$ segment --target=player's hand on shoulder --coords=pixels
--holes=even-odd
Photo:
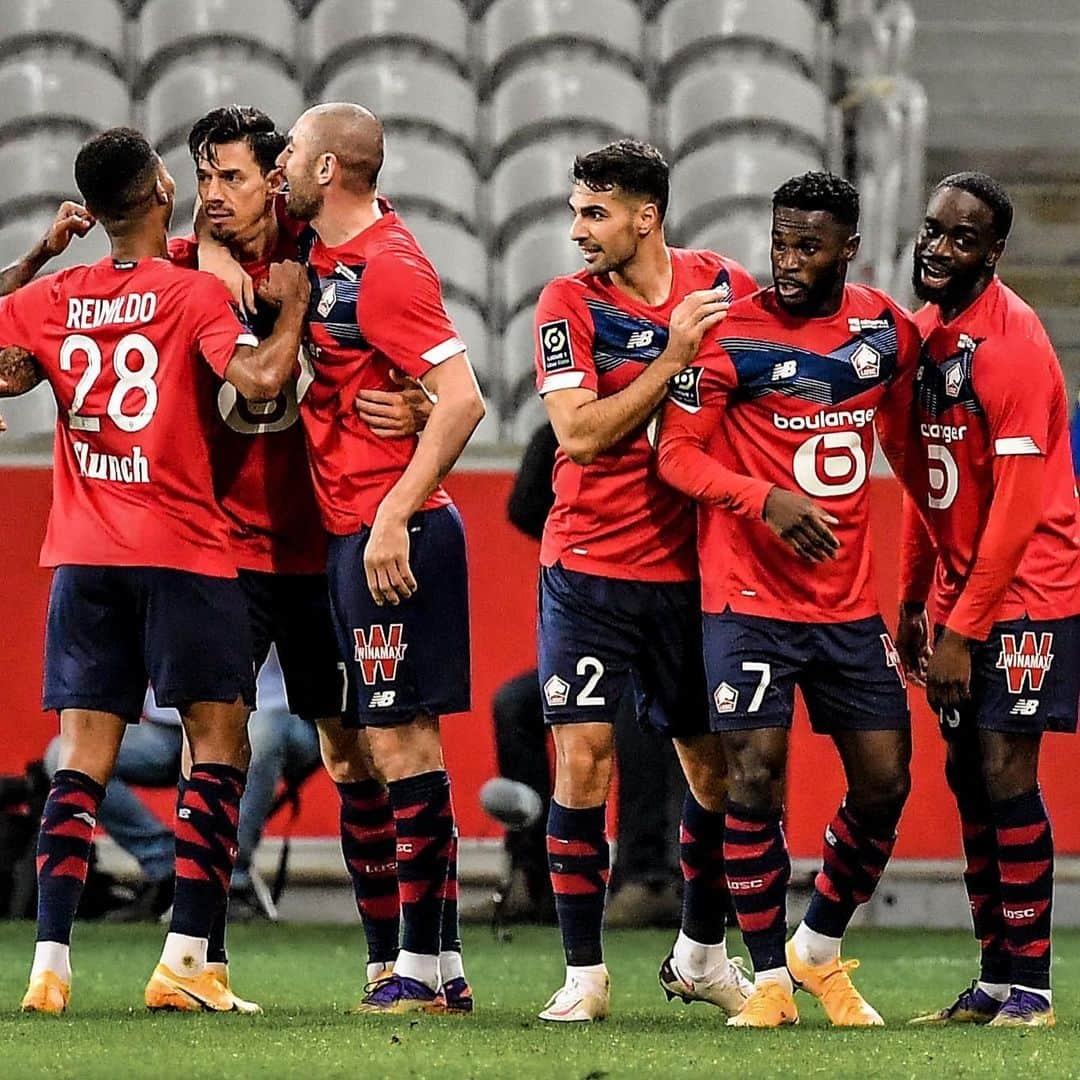
[[[811,562],[820,562],[834,558],[840,545],[830,526],[839,524],[838,520],[808,497],[774,486],[765,500],[763,519],[779,538],[801,556]]]
[[[270,265],[268,276],[258,286],[259,297],[277,308],[293,302],[306,308],[311,291],[310,282],[306,269],[299,263],[292,259]]]
[[[85,236],[95,224],[95,219],[85,207],[78,203],[69,200],[61,203],[54,219],[44,237],[43,243],[46,254],[51,258],[59,255],[67,249],[72,238]]]
[[[419,381],[395,369],[390,369],[390,378],[401,389],[393,391],[366,389],[359,391],[354,403],[357,414],[371,429],[374,434],[381,438],[405,437],[415,435],[425,427],[432,411],[433,401]]]
[[[669,351],[676,354],[670,358],[679,361],[681,367],[688,366],[693,360],[705,334],[723,320],[730,305],[718,290],[706,289],[689,293],[673,310],[669,323]]]
[[[934,647],[926,668],[926,690],[928,704],[936,711],[957,708],[970,697],[970,685],[972,664],[970,642],[966,637],[946,628]]]
[[[925,687],[927,666],[931,655],[928,613],[923,604],[916,605],[901,603],[898,618],[895,643],[907,676],[913,684]]]
[[[254,284],[251,277],[222,243],[200,237],[197,250],[199,269],[215,276],[223,283],[237,305],[244,311],[254,315],[256,309]]]
[[[368,587],[375,602],[380,606],[387,604],[395,606],[415,592],[417,585],[409,564],[410,544],[407,520],[388,517],[377,511],[363,555],[364,566]]]

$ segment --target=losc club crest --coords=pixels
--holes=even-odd
[[[869,379],[878,377],[880,372],[880,365],[881,357],[877,350],[865,342],[861,342],[851,356],[851,364],[859,379]]]
[[[958,398],[963,384],[964,376],[963,369],[960,363],[956,363],[945,373],[944,385],[946,395],[953,398]]]
[[[370,626],[366,631],[358,627],[353,630],[355,642],[354,659],[360,666],[363,680],[366,685],[374,685],[377,680],[392,681],[396,679],[398,665],[404,658],[408,645],[403,642],[403,624],[395,623],[385,627],[380,624]]]
[[[734,712],[737,706],[739,697],[739,691],[726,682],[721,682],[714,692],[713,699],[718,714],[729,714]]]

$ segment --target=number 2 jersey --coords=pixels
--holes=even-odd
[[[215,499],[209,447],[217,421],[214,393],[238,345],[259,344],[239,322],[224,285],[208,274],[181,268],[160,257],[119,264],[107,257],[91,266],[78,266],[38,280],[0,300],[0,345],[18,345],[30,351],[53,390],[58,407],[53,474],[53,500],[41,556],[43,566],[75,565],[163,567],[220,577],[236,576],[227,520]]]
[[[291,379],[274,402],[248,403],[229,382],[222,382],[214,396],[219,422],[214,436],[213,459],[216,492],[229,519],[237,568],[255,571],[296,574],[324,573],[326,565],[326,539],[315,500],[302,425],[299,421],[299,404],[312,378],[298,369],[298,378]],[[267,259],[241,264],[257,286],[267,277],[271,263],[297,258],[296,241],[285,228],[280,228],[276,246]],[[277,312],[257,298],[256,312],[246,320],[255,336],[262,340],[271,335]],[[171,239],[169,246],[170,258],[179,265],[197,268],[197,244],[194,237]]]
[[[584,465],[574,464],[561,448],[557,452],[553,478],[555,501],[545,524],[540,557],[543,566],[559,563],[568,569],[605,577],[650,581],[688,581],[697,578],[693,505],[657,477],[655,453],[644,425]],[[651,307],[628,296],[605,275],[593,275],[585,271],[555,279],[543,289],[535,315],[537,387],[541,396],[569,387],[593,390],[600,399],[621,391],[666,349],[671,312],[691,292],[714,288],[726,291],[730,300],[755,291],[757,282],[737,263],[709,251],[669,248],[673,273],[670,296],[664,303]]]
[[[914,316],[925,342],[918,376],[912,442],[919,452],[909,459],[904,476],[934,541],[938,556],[935,582],[936,620],[969,637],[985,639],[993,622],[1022,618],[1053,620],[1080,613],[1080,525],[1070,451],[1065,383],[1055,352],[1035,312],[996,276],[976,301],[950,323],[942,323],[940,308],[929,304]],[[1026,477],[1014,491],[1009,468],[1035,458],[1043,459],[1041,490],[1027,490],[1034,480]],[[995,531],[987,527],[995,497],[1010,499],[1015,509]],[[925,593],[927,581],[912,587],[915,568],[905,559],[902,594]],[[1008,536],[1026,516],[1035,525],[1025,545]]]
[[[672,392],[664,412],[659,449],[661,476],[699,501],[698,540],[703,612],[733,612],[791,621],[818,623],[855,621],[878,613],[871,562],[868,482],[873,454],[875,421],[881,409],[895,431],[910,410],[911,384],[919,357],[919,338],[910,315],[879,290],[848,284],[839,311],[833,316],[802,320],[785,312],[769,288],[733,305],[726,318],[701,347],[696,362]],[[774,486],[809,496],[840,522],[831,527],[841,545],[834,559],[813,565],[785,545],[761,519],[766,497]]]

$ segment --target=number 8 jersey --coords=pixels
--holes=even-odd
[[[118,264],[108,257],[90,266],[78,266],[38,280],[0,300],[0,346],[17,345],[32,352],[56,399],[58,410],[54,459],[52,507],[40,561],[43,566],[75,565],[164,567],[221,577],[235,577],[228,523],[214,496],[209,446],[216,420],[215,389],[238,345],[259,344],[238,320],[224,285],[208,274],[176,267],[163,258]]]
[[[732,496],[723,504],[700,502],[698,543],[703,611],[739,613],[809,623],[846,622],[878,613],[869,543],[869,478],[874,446],[874,419],[879,410],[907,414],[919,355],[919,337],[909,314],[878,289],[848,284],[839,311],[831,317],[795,318],[780,307],[771,288],[733,304],[715,337],[703,343],[695,363],[672,390],[664,416],[660,451],[662,472],[679,471],[680,447],[688,444],[704,450],[734,474]],[[809,496],[840,521],[833,530],[841,544],[835,560],[810,565],[780,541],[761,518],[765,500],[773,485]]]

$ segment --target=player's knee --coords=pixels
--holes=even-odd
[[[885,829],[893,829],[898,822],[910,792],[911,786],[910,770],[906,766],[893,769],[878,771],[853,783],[848,791],[847,804],[854,816],[866,826],[875,826]]]
[[[580,805],[583,801],[589,805],[601,802],[606,798],[612,768],[614,747],[610,726],[606,725],[606,736],[565,725],[556,735],[556,798],[560,801],[572,800],[572,805]]]
[[[765,812],[781,808],[783,799],[784,762],[745,746],[736,754],[729,756],[728,765],[727,791],[730,802],[744,808],[760,812]]]
[[[1037,765],[1037,755],[1032,757],[1020,751],[1020,747],[1013,747],[1007,740],[1002,739],[983,745],[982,776],[986,791],[992,801],[999,802],[1034,790],[1038,784]]]

